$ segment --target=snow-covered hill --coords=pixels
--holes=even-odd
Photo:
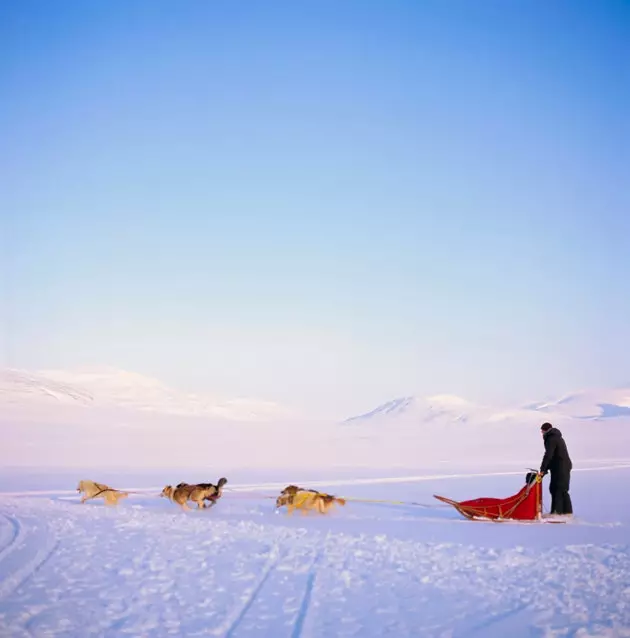
[[[439,423],[491,423],[521,421],[558,420],[563,422],[569,419],[579,419],[597,421],[626,418],[630,421],[630,388],[583,390],[560,398],[556,400],[531,403],[525,406],[505,407],[478,405],[453,395],[439,395],[427,397],[411,396],[394,399],[367,412],[347,419],[346,423],[392,422]]]
[[[543,453],[539,425],[548,420],[563,430],[574,461],[630,458],[630,392],[622,390],[580,392],[556,401],[512,407],[483,406],[446,394],[423,398],[410,396],[388,402],[363,415],[340,422],[306,420],[273,403],[246,399],[226,400],[207,395],[185,393],[140,375],[107,368],[86,370],[31,372],[11,370],[0,371],[0,424],[3,434],[0,463],[15,465],[164,467],[183,466],[330,468],[439,468],[465,465],[482,471],[491,464],[514,468],[536,467]]]
[[[553,414],[583,419],[598,420],[625,417],[630,417],[630,387],[613,389],[602,389],[582,391],[567,395],[557,400],[532,404],[525,407],[543,414]]]
[[[532,404],[522,407],[500,407],[475,404],[455,396],[443,395],[428,397],[410,396],[392,400],[364,414],[347,419],[340,426],[341,436],[355,457],[371,457],[376,465],[383,459],[404,459],[408,467],[413,463],[451,464],[455,461],[483,467],[498,462],[517,467],[535,467],[539,464],[543,448],[539,429],[542,422],[549,421],[561,429],[567,439],[572,457],[578,464],[587,459],[630,458],[630,390],[620,390],[579,392],[558,401]]]
[[[225,399],[216,396],[187,393],[171,388],[157,380],[137,374],[112,368],[93,368],[74,371],[54,370],[35,372],[11,369],[0,370],[0,408],[11,411],[13,415],[19,414],[54,419],[56,410],[60,408],[80,408],[116,410],[157,414],[216,418],[242,421],[275,420],[287,418],[290,414],[289,410],[273,402],[245,398]]]
[[[486,410],[459,397],[451,395],[438,395],[429,397],[408,396],[395,399],[378,406],[367,413],[352,417],[346,420],[347,423],[354,423],[380,421],[414,421],[418,423],[425,423],[445,421],[452,422],[465,422],[474,421]]]
[[[53,405],[57,404],[72,405],[89,405],[94,403],[94,397],[87,390],[40,375],[21,370],[6,369],[0,371],[0,405],[5,407],[27,405]]]

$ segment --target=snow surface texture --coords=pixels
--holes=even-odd
[[[406,483],[404,477],[327,480],[338,494],[355,498],[411,500],[421,505],[391,505],[351,501],[328,517],[275,515],[272,484],[237,484],[238,476],[215,508],[185,513],[155,494],[132,495],[117,508],[106,508],[100,501],[79,505],[77,496],[0,496],[0,636],[217,636],[234,637],[425,636],[429,637],[630,636],[630,497],[626,488],[630,470],[610,468],[575,472],[571,487],[578,517],[572,524],[560,525],[469,522],[430,497],[435,492],[458,498],[486,495],[506,496],[517,491],[525,476],[466,477],[443,479],[419,476]],[[2,485],[18,491],[23,479],[3,474]],[[172,483],[191,478],[165,470],[162,481]],[[143,488],[156,477],[127,477]],[[50,487],[52,477],[42,475],[40,488]],[[282,486],[282,473],[273,478]],[[67,478],[66,490],[75,488]],[[286,474],[287,482],[299,478]]]

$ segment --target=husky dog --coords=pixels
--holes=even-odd
[[[298,508],[304,515],[310,511],[316,511],[322,514],[328,513],[335,504],[345,505],[345,499],[313,490],[303,489],[294,485],[288,485],[281,493],[276,500],[276,508],[286,506],[289,514],[292,514]]]
[[[191,510],[186,502],[191,501],[197,504],[197,509],[201,509],[207,507],[205,501],[209,501],[211,507],[221,496],[223,486],[227,483],[227,479],[221,478],[216,485],[209,483],[193,484],[181,483],[174,487],[169,485],[164,488],[161,495],[178,504],[185,510]]]
[[[77,492],[85,494],[81,499],[81,503],[84,503],[88,500],[100,497],[104,499],[106,505],[117,505],[119,500],[127,497],[129,493],[112,488],[104,484],[97,483],[90,480],[81,480],[77,487]]]
[[[214,505],[221,498],[223,491],[223,486],[228,483],[227,478],[223,477],[218,480],[216,486],[210,483],[206,483],[198,484],[198,486],[207,489],[214,488],[214,493],[203,498],[208,502],[205,507],[210,507]]]

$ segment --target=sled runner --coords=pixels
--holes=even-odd
[[[526,476],[525,486],[516,494],[505,499],[491,498],[480,498],[459,502],[442,496],[434,495],[436,499],[453,506],[457,511],[467,518],[473,520],[483,520],[496,522],[519,521],[535,521],[549,523],[564,523],[564,520],[554,520],[542,517],[542,478],[537,472],[529,472]]]

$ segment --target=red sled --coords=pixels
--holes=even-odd
[[[529,472],[526,477],[526,485],[516,494],[505,499],[489,498],[481,498],[459,502],[435,494],[433,497],[452,506],[465,517],[474,520],[488,520],[497,522],[510,520],[525,521],[542,521],[542,478],[537,472]]]

